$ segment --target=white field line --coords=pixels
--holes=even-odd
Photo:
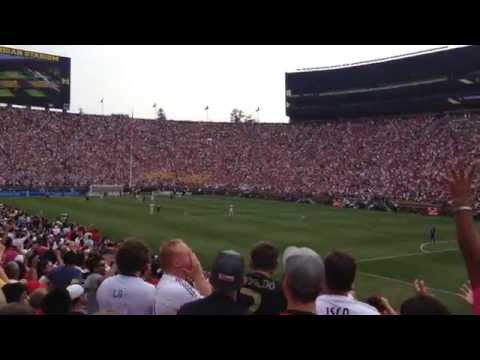
[[[425,254],[435,253],[438,252],[457,251],[459,249],[457,248],[448,249],[440,250],[433,250],[429,251],[425,249],[428,245],[432,245],[431,244],[430,242],[425,242],[420,245],[420,251]],[[439,241],[436,243],[450,243],[450,241]]]
[[[406,285],[412,288],[413,288],[413,283],[411,283],[398,279],[383,276],[369,273],[362,272],[358,272],[359,274],[370,277],[375,278],[381,279]],[[428,290],[453,296],[457,297],[459,296],[455,293],[447,290],[428,287],[427,288]]]
[[[457,248],[438,250],[430,250],[432,251],[425,250],[425,247],[431,243],[427,242],[426,243],[422,243],[420,246],[420,252],[402,254],[389,256],[376,257],[372,258],[361,259],[356,262],[358,263],[362,263],[367,262],[384,260],[400,258],[405,257],[418,256],[431,254],[438,253],[450,252],[454,251],[458,251],[458,249]],[[442,243],[449,243],[449,241],[442,241]]]

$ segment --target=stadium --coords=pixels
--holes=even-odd
[[[480,154],[480,46],[466,46],[452,49],[444,48],[371,61],[323,68],[309,68],[283,74],[285,78],[285,111],[291,122],[284,124],[184,121],[140,119],[125,115],[94,115],[70,112],[70,58],[0,47],[0,203],[0,233],[2,258],[0,280],[5,299],[4,312],[0,296],[0,313],[21,311],[10,304],[23,304],[23,313],[52,314],[112,312],[116,314],[239,314],[244,303],[248,313],[287,314],[416,314],[423,305],[427,314],[474,314],[480,302],[476,271],[468,267],[477,260],[473,238],[459,236],[466,216],[476,217],[480,199],[452,181],[449,171],[455,164],[474,164]],[[217,306],[226,312],[207,310],[207,299],[227,289],[234,294]],[[190,299],[170,309],[173,284],[180,284]],[[140,295],[133,299],[114,286],[117,279],[125,290],[135,281]],[[276,255],[269,269],[255,266],[256,251],[264,257]],[[268,312],[270,295],[281,298],[286,304]],[[342,296],[354,305],[322,305]],[[341,287],[338,283],[349,271],[354,273],[350,284]],[[313,283],[319,287],[313,298],[304,292]],[[275,291],[266,295],[257,275]],[[33,292],[44,300],[33,306]],[[320,280],[315,283],[313,271],[318,268]],[[60,311],[63,295],[69,303]],[[143,265],[129,272],[122,270],[139,264]],[[169,271],[184,260],[189,263]]]

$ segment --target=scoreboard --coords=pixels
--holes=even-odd
[[[70,83],[71,63],[70,58],[63,57],[31,51],[10,48],[4,47],[0,47],[0,103],[56,108],[68,110],[70,106]]]

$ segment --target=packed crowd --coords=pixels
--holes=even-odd
[[[443,182],[444,166],[461,155],[468,161],[479,156],[480,120],[474,113],[468,119],[461,115],[422,115],[405,117],[364,119],[331,123],[290,125],[284,124],[257,124],[201,123],[141,120],[118,116],[94,116],[0,108],[0,187],[20,185],[29,186],[85,186],[91,184],[130,184],[130,164],[134,186],[185,187],[189,190],[216,191],[240,191],[266,195],[296,198],[331,196],[351,196],[363,198],[380,197],[392,199],[442,203],[448,199]],[[152,173],[174,174],[174,177],[150,177]],[[184,180],[194,177],[197,181]]]
[[[96,229],[70,222],[67,214],[52,222],[43,217],[29,215],[18,209],[1,206],[0,213],[0,289],[0,315],[75,315],[98,314],[129,315],[392,315],[449,314],[448,308],[429,293],[425,284],[417,279],[414,284],[415,293],[403,301],[399,309],[394,309],[387,300],[378,294],[362,301],[356,298],[354,286],[356,273],[356,260],[347,253],[335,251],[323,257],[312,249],[292,246],[286,248],[281,256],[273,243],[257,242],[250,252],[248,268],[243,255],[233,250],[225,250],[218,253],[207,273],[197,257],[185,240],[173,239],[163,244],[157,254],[153,255],[145,244],[136,238],[114,243]],[[474,224],[472,214],[474,169],[459,167],[451,172],[449,180],[459,244],[464,257],[470,282],[463,286],[461,296],[470,303],[475,314],[480,314],[480,235]],[[282,281],[275,280],[274,274],[281,267]]]

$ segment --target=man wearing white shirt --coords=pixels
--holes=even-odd
[[[353,285],[356,271],[356,265],[355,261],[350,255],[340,252],[334,252],[325,257],[325,267],[326,289],[325,294],[320,295],[316,300],[316,311],[318,315],[379,315],[379,312],[373,307],[365,303],[356,300],[350,293],[353,289]]]
[[[163,244],[161,248],[159,257],[163,275],[157,285],[155,295],[155,315],[176,315],[179,309],[185,304],[202,298],[209,295],[212,291],[211,285],[204,276],[202,267],[197,257],[184,241],[180,239],[175,239]],[[186,280],[190,278],[193,280],[193,285]]]
[[[120,314],[127,315],[153,315],[155,287],[142,279],[140,275],[148,265],[149,261],[149,250],[142,242],[134,240],[128,240],[119,249],[116,256],[116,262],[120,274],[105,279],[99,287],[97,291],[97,299],[100,311],[112,310]]]

